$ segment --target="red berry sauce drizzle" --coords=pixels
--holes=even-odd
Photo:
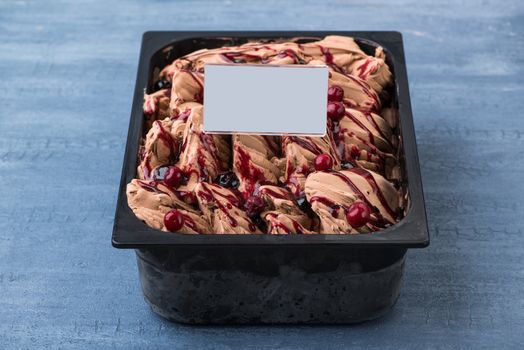
[[[257,183],[264,182],[266,181],[263,171],[258,168],[253,166],[251,160],[251,155],[238,145],[234,147],[234,150],[238,156],[236,161],[235,166],[245,184],[245,187],[243,192],[244,198],[248,198],[254,191]]]
[[[157,188],[157,183],[154,181],[149,182],[151,183],[147,183],[143,181],[139,180],[137,180],[137,183],[145,190],[149,192],[158,193],[167,194],[166,192],[162,191]]]
[[[233,227],[237,227],[238,223],[237,219],[231,215],[230,211],[234,207],[239,208],[241,203],[240,199],[234,195],[224,194],[219,191],[211,191],[204,187],[199,191],[197,192],[197,196],[198,196],[209,203],[213,203],[218,209],[222,211],[228,220],[229,224]],[[257,229],[253,223],[252,223],[250,221],[248,226],[250,231],[253,232]],[[226,206],[223,205],[220,200],[216,199],[215,196],[219,196],[227,201]],[[213,184],[208,186],[214,186]]]
[[[178,113],[178,114],[171,117],[172,120],[187,121],[187,120],[191,113],[191,109],[189,107],[182,112]]]
[[[360,155],[360,149],[355,145],[352,146],[350,155],[344,154],[344,150],[346,145],[344,138],[345,134],[356,139],[361,143],[365,145],[369,148],[369,152],[367,152],[367,161],[372,161],[372,155],[376,155],[380,159],[379,168],[383,170],[385,157],[383,152],[377,148],[373,132],[367,127],[354,115],[349,111],[347,109],[344,116],[348,118],[368,134],[368,140],[366,140],[345,128],[341,128],[339,122],[333,121],[332,123],[333,137],[337,150],[342,156],[343,160],[349,162],[355,167],[359,167],[357,161]],[[369,112],[365,112],[366,117],[374,127],[376,131],[388,144],[393,149],[391,141],[382,131],[374,119]]]
[[[279,199],[289,200],[293,200],[292,196],[291,195],[287,190],[283,190],[280,192],[275,191],[272,189],[265,187],[261,189],[260,188],[259,194],[267,194],[272,197]]]
[[[308,233],[303,231],[303,227],[295,220],[291,218],[288,215],[287,219],[289,219],[293,227],[293,229],[291,229],[287,226],[281,222],[277,220],[269,220],[269,223],[271,227],[276,228],[280,228],[282,232],[286,233],[287,234],[294,233],[299,234],[303,234]],[[275,219],[279,216],[278,215],[274,213],[269,213],[265,215],[267,216]]]
[[[199,229],[195,223],[192,218],[191,218],[187,215],[183,213],[182,213],[184,225],[188,227],[192,230],[196,232],[199,232]]]
[[[367,58],[363,63],[356,68],[358,75],[361,79],[366,80],[370,74],[374,73],[377,70],[378,66],[373,64],[370,68],[370,64],[374,62],[372,58]]]

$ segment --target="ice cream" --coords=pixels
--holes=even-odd
[[[399,214],[400,200],[398,192],[393,185],[382,176],[374,172],[361,168],[355,168],[341,171],[320,171],[308,176],[305,186],[306,197],[312,208],[320,219],[320,233],[356,233],[376,231],[387,227],[395,223]],[[347,216],[353,203],[361,203],[369,209],[369,219],[363,226],[352,225]]]
[[[392,74],[386,62],[383,48],[377,48],[373,55],[366,54],[351,37],[328,36],[320,40],[292,40],[252,41],[242,45],[199,50],[174,60],[160,71],[158,79],[144,96],[145,133],[139,153],[137,176],[127,187],[128,204],[138,218],[153,228],[168,232],[218,234],[354,234],[378,231],[396,223],[402,216],[405,203],[397,186],[401,174],[399,162],[398,112],[391,103]],[[205,65],[210,63],[327,65],[329,69],[329,89],[327,93],[327,131],[324,137],[207,134],[202,131]]]
[[[183,137],[180,149],[180,155],[176,165],[187,175],[188,179],[185,190],[192,190],[198,182],[207,182],[211,181],[222,171],[228,168],[230,153],[229,143],[226,136],[205,134],[202,130],[202,125],[203,109],[202,105],[193,105],[189,112],[184,128]]]
[[[303,234],[314,233],[315,226],[318,222],[300,209],[294,195],[286,188],[272,185],[261,185],[257,191],[256,195],[260,197],[264,203],[264,208],[261,216],[267,224],[267,233],[272,234],[277,234],[294,233]]]
[[[279,145],[276,137],[268,136],[246,135],[235,135],[232,137],[233,149],[233,169],[240,181],[240,190],[246,198],[254,191],[257,184],[269,182],[277,185],[280,174],[280,168],[270,161],[279,155]]]
[[[157,120],[161,120],[170,116],[170,110],[171,92],[170,88],[167,87],[152,93],[144,95],[144,99],[143,108],[144,116],[147,122],[147,127],[151,127],[152,121]],[[166,86],[170,86],[168,83]]]
[[[208,221],[202,217],[199,211],[179,198],[181,195],[168,186],[160,182],[150,181],[145,181],[136,179],[127,185],[127,190],[128,204],[134,212],[136,216],[150,226],[163,231],[169,231],[164,223],[164,218],[167,213],[174,209],[181,213],[183,217],[183,226],[177,231],[183,233],[207,233],[212,232]]]
[[[214,233],[220,234],[237,233],[241,234],[248,233],[262,233],[250,218],[243,208],[243,202],[240,196],[232,190],[222,187],[218,185],[205,182],[201,182],[196,186],[195,191],[200,209],[203,213],[205,218],[210,222]]]

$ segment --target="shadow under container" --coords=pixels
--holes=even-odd
[[[401,34],[397,32],[146,32],[143,38],[112,239],[113,247],[135,249],[140,280],[146,301],[156,313],[170,320],[189,324],[264,323],[356,323],[380,317],[394,305],[400,293],[407,249],[427,246],[429,241],[424,202]],[[397,108],[400,118],[398,130],[400,140],[399,155],[403,176],[400,187],[408,199],[404,218],[398,223],[379,232],[356,235],[252,235],[190,235],[162,232],[149,227],[138,219],[127,205],[126,186],[136,175],[138,152],[144,124],[142,105],[144,89],[152,86],[162,68],[175,59],[198,49],[237,45],[253,39],[288,39],[300,37],[302,41],[317,40],[327,35],[353,36],[364,52],[372,54],[377,46],[383,46],[387,61],[395,77],[395,83],[390,92],[393,106]]]

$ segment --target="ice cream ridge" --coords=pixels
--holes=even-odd
[[[155,229],[186,234],[363,234],[381,230],[398,222],[402,217],[406,205],[400,187],[398,115],[391,100],[393,78],[382,48],[378,47],[372,56],[364,53],[352,37],[328,36],[319,41],[290,40],[249,42],[243,45],[200,50],[179,58],[162,69],[152,88],[145,94],[143,108],[145,133],[140,147],[137,175],[127,186],[128,204],[138,218]],[[210,63],[327,65],[329,69],[329,88],[326,93],[327,113],[327,133],[324,137],[233,135],[205,134],[203,128],[204,66]]]

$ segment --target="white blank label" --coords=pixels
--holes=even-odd
[[[284,134],[321,136],[326,134],[328,74],[327,66],[311,66],[289,65],[285,66],[257,65],[220,65],[210,64],[205,66],[204,105],[204,131],[208,133],[240,133],[265,135]]]

